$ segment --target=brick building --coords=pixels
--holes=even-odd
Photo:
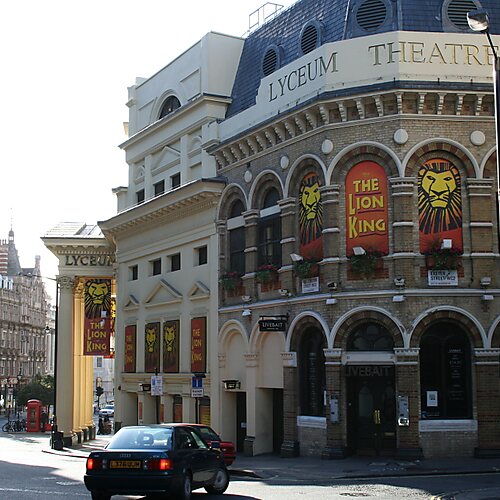
[[[217,160],[217,174],[227,180],[217,213],[220,239],[219,378],[223,381],[221,427],[247,454],[320,455],[330,459],[352,453],[409,456],[483,455],[500,452],[499,416],[500,289],[495,132],[491,50],[485,36],[470,32],[466,12],[481,7],[489,10],[493,33],[500,33],[500,5],[493,0],[429,0],[423,9],[420,1],[358,0],[300,0],[246,37],[226,118],[208,127],[219,141],[209,150]]]

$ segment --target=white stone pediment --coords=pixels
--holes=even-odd
[[[181,302],[183,298],[181,293],[177,290],[165,280],[162,277],[154,287],[146,298],[144,303],[146,308],[170,304],[177,303]]]
[[[192,300],[205,299],[209,297],[210,295],[210,291],[208,287],[201,282],[200,281],[196,281],[194,285],[191,288],[188,293],[188,297]]]
[[[131,294],[125,302],[123,309],[126,310],[134,310],[139,308],[139,302],[135,296]]]

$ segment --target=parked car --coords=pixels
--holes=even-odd
[[[233,442],[229,441],[223,441],[217,433],[210,427],[206,425],[200,424],[184,424],[195,427],[201,434],[210,447],[213,443],[219,442],[220,446],[226,465],[230,465],[235,461],[236,455],[235,446]]]
[[[114,404],[108,404],[99,410],[99,416],[102,417],[108,416],[109,417],[114,417]]]
[[[103,450],[91,452],[87,460],[84,481],[87,488],[90,492],[93,500],[109,500],[112,495],[142,495],[167,494],[178,500],[190,500],[192,490],[203,488],[210,494],[223,494],[229,483],[229,475],[217,442],[209,446],[193,426],[180,424],[159,424],[122,427],[111,439]]]

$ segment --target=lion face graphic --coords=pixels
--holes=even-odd
[[[110,280],[102,279],[96,279],[94,280],[88,280],[85,285],[85,314],[87,318],[99,318],[103,317],[103,312],[106,312],[105,316],[109,315],[111,311],[111,293],[110,295],[111,284]]]
[[[426,162],[420,169],[418,175],[418,202],[420,221],[420,231],[425,234],[438,233],[460,228],[462,224],[461,190],[460,175],[457,168],[446,160],[438,159]]]
[[[316,173],[312,173],[305,176],[300,186],[299,195],[300,206],[299,217],[299,224],[302,244],[307,244],[320,237],[322,233],[322,208],[320,188],[320,181]]]
[[[153,353],[155,350],[155,346],[157,334],[157,331],[155,327],[150,327],[146,326],[145,331],[145,333],[146,349],[148,353]]]
[[[176,330],[175,326],[171,325],[166,325],[164,329],[164,339],[166,351],[170,353],[174,351],[174,346],[176,335]]]

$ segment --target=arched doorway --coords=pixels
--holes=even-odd
[[[350,453],[361,455],[390,455],[395,453],[396,447],[396,411],[395,372],[394,365],[390,357],[393,352],[394,344],[392,336],[384,326],[374,322],[368,322],[360,325],[352,331],[347,340],[347,347],[349,362],[345,366],[347,401],[347,443]]]

